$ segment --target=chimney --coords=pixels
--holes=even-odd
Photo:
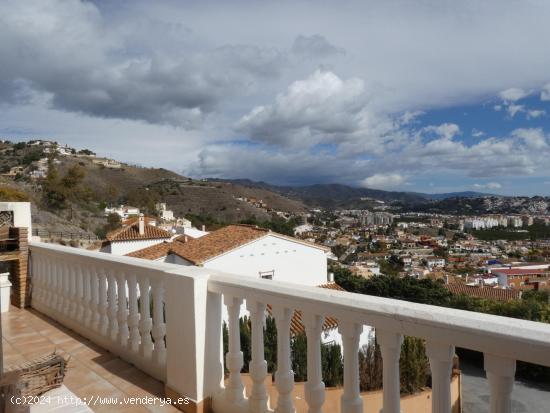
[[[334,281],[334,274],[333,272],[329,272],[327,275],[327,282],[329,283],[333,283]]]
[[[449,283],[449,276],[447,273],[445,276],[445,284],[448,285]]]
[[[205,226],[203,223],[202,227],[202,231],[205,232]]]
[[[140,235],[144,235],[145,233],[145,222],[143,213],[139,214],[138,222],[139,228],[139,233]]]

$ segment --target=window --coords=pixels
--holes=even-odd
[[[272,271],[261,271],[260,270],[259,275],[261,279],[265,279],[272,280],[274,277],[274,270],[270,270]]]

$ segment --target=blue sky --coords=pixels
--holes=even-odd
[[[100,2],[73,0],[0,0],[0,137],[15,139],[50,138],[129,162],[168,168],[192,177],[248,178],[280,184],[339,183],[391,190],[438,192],[474,190],[501,194],[550,195],[550,42],[550,3],[540,0],[503,0],[443,2],[433,0],[337,1],[312,2],[305,0],[272,2],[208,0],[201,2],[167,0]]]

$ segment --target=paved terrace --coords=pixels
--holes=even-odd
[[[163,384],[102,348],[51,319],[31,309],[23,310],[12,306],[9,312],[2,314],[2,336],[5,368],[23,363],[47,354],[55,350],[66,358],[70,357],[69,368],[63,384],[80,399],[95,397],[117,398],[121,400],[125,397],[164,397],[164,388]],[[89,407],[96,412],[124,412],[147,413],[180,412],[176,408],[169,406],[139,406],[98,405]]]

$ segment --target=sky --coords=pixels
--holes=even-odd
[[[350,0],[212,1],[159,0],[155,1],[0,0],[0,137],[9,140],[51,139],[130,163],[170,169],[195,178],[246,178],[280,184],[340,183],[379,189],[436,193],[471,190],[506,195],[550,195],[550,24],[550,2],[543,0],[415,0]]]

